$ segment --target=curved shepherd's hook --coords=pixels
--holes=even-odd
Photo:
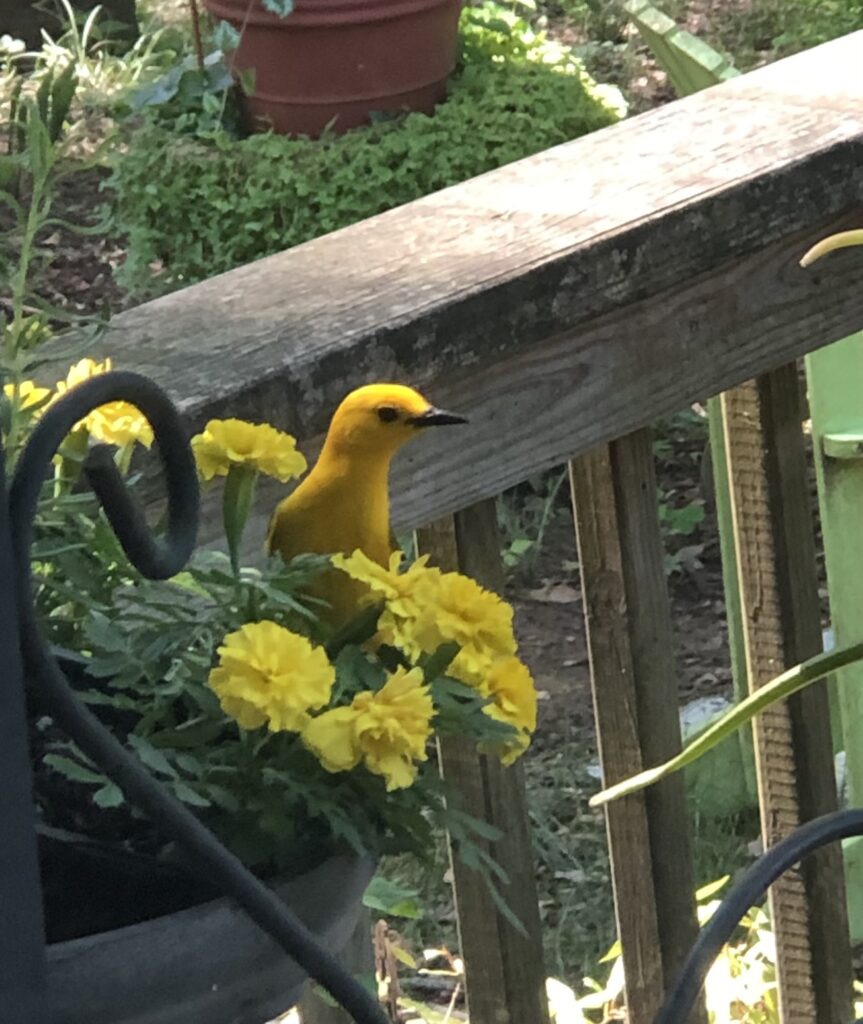
[[[853,836],[863,835],[863,809],[847,809],[822,816],[800,826],[765,852],[731,889],[700,933],[682,968],[674,988],[654,1020],[654,1024],[683,1024],[687,1021],[710,968],[722,948],[729,940],[740,921],[749,909],[762,901],[770,885],[801,859],[829,843]]]
[[[270,934],[295,961],[356,1019],[357,1024],[385,1024],[384,1014],[371,994],[337,963],[299,919],[268,888],[243,866],[184,805],[168,793],[80,701],[54,660],[36,622],[31,585],[30,552],[37,501],[54,457],[67,434],[91,411],[114,400],[131,403],[143,413],[153,428],[165,475],[168,497],[168,526],[164,540],[153,537],[142,512],[129,493],[107,445],[94,446],[85,463],[85,473],[130,561],[145,577],[165,579],[179,572],[192,553],[196,538],[199,502],[197,476],[192,452],[180,416],[167,395],[150,380],[136,373],[116,371],[88,379],[46,409],[20,455],[10,488],[10,522],[16,562],[16,593],[20,617],[21,641],[26,678],[45,701],[56,721],[92,761],[100,766],[132,802],[147,813],[225,893],[234,898],[263,930]]]

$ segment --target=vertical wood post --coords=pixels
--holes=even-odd
[[[458,793],[463,810],[500,828],[504,837],[488,846],[489,852],[509,875],[509,884],[502,887],[504,899],[527,931],[523,936],[498,912],[484,882],[460,862],[455,850],[450,850],[461,951],[465,963],[467,998],[471,1024],[548,1024],[542,939],[528,809],[521,763],[505,768],[494,757],[479,756],[470,744],[449,737],[438,744],[442,774]],[[432,563],[447,571],[461,570],[489,589],[502,594],[503,577],[494,500],[486,500],[416,532],[418,549],[430,555]]]
[[[796,365],[789,364],[722,395],[725,423],[749,685],[753,690],[782,671],[822,649],[812,515],[801,426],[802,399]],[[782,877],[769,891],[776,942],[782,1024],[810,1022],[837,1024],[850,1020],[851,966],[841,851],[834,843]],[[755,721],[754,734],[764,844],[769,847],[803,821],[836,808],[836,799],[828,693],[822,681],[766,711]]]
[[[591,669],[591,682],[604,784],[609,785],[674,755],[681,747],[672,633],[657,504],[657,490],[649,430],[641,430],[595,449],[575,460],[570,466]],[[618,928],[624,959],[630,1024],[650,1024],[697,933],[693,877],[683,776],[674,776],[647,790],[607,806],[606,816]]]

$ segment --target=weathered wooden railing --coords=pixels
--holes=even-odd
[[[669,608],[662,562],[649,423],[693,401],[724,391],[749,674],[755,686],[820,644],[811,510],[804,482],[800,400],[792,360],[863,326],[859,257],[842,253],[805,274],[796,263],[811,242],[863,220],[863,33],[859,33],[118,316],[103,346],[118,365],[143,371],[168,388],[196,426],[210,416],[228,414],[268,420],[293,432],[313,451],[335,405],[348,389],[373,379],[405,380],[471,417],[470,430],[428,437],[411,448],[394,470],[393,493],[397,523],[419,530],[420,543],[442,563],[458,564],[493,585],[501,578],[491,498],[537,471],[570,460],[599,745],[608,783],[671,755],[680,743]],[[649,1023],[695,933],[691,860],[682,785],[676,778],[608,808],[608,833],[632,1024]],[[482,889],[455,875],[472,1024],[531,1024],[544,1020],[543,970],[524,788],[519,769],[502,770],[447,748],[441,760],[473,808],[507,828],[498,855],[516,878],[511,903],[532,931],[527,942],[488,906]],[[851,972],[840,857],[834,848],[775,888],[785,1020],[847,1021]],[[826,693],[813,687],[756,729],[765,827],[770,842],[796,822],[835,805]],[[277,493],[262,491],[262,517]]]

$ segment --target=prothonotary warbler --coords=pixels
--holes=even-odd
[[[465,417],[437,408],[415,390],[399,384],[371,384],[352,391],[341,403],[332,418],[321,453],[313,469],[290,495],[278,504],[270,521],[266,547],[286,559],[305,552],[323,554],[350,553],[358,548],[385,567],[394,548],[389,517],[389,471],[392,458],[404,444],[427,427],[468,422]],[[317,580],[313,592],[332,606],[328,617],[337,625],[347,620],[356,610],[358,598],[366,588],[335,569]]]

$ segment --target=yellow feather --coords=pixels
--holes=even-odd
[[[300,553],[332,554],[339,551],[349,554],[358,548],[379,564],[386,565],[394,546],[390,527],[388,481],[391,459],[403,444],[419,434],[423,416],[433,425],[435,413],[439,422],[459,422],[459,418],[437,411],[422,395],[410,388],[394,384],[374,384],[352,391],[340,404],[333,417],[320,455],[314,467],[297,488],[277,505],[270,522],[266,547],[287,560]],[[335,569],[320,576],[312,593],[330,602],[330,618],[336,625],[350,618],[366,588]]]

